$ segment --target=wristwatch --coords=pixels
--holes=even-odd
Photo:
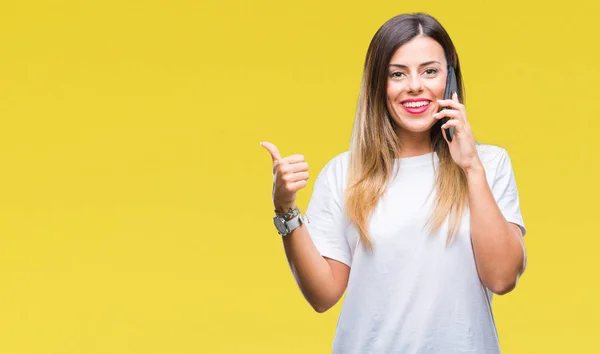
[[[278,232],[281,236],[285,236],[290,233],[298,227],[303,224],[304,224],[304,220],[298,208],[292,210],[291,207],[287,213],[279,213],[275,211],[276,215],[273,220]]]

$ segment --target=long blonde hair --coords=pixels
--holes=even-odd
[[[397,48],[419,35],[429,37],[437,41],[443,48],[449,65],[454,67],[457,78],[459,100],[464,103],[464,91],[458,57],[450,37],[438,21],[424,13],[399,15],[389,20],[377,31],[370,44],[367,52],[350,147],[350,154],[348,182],[344,197],[346,210],[350,219],[358,229],[363,246],[370,251],[374,247],[368,231],[369,220],[379,200],[383,195],[392,176],[394,165],[394,159],[398,158],[402,143],[395,132],[396,124],[389,114],[386,104],[386,92],[389,62]],[[439,158],[435,187],[436,192],[435,206],[428,223],[430,233],[437,231],[449,215],[449,226],[447,240],[448,245],[457,234],[463,214],[468,202],[468,187],[465,173],[452,160],[448,146],[444,139],[438,122],[431,130],[431,146]]]

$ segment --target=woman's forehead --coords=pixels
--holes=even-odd
[[[393,55],[390,61],[390,64],[396,64],[408,66],[415,65],[419,65],[426,62],[436,61],[441,63],[445,63],[445,54],[441,45],[432,38],[419,36],[406,43],[399,47]]]

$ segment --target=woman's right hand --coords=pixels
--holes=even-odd
[[[266,149],[271,155],[273,163],[273,203],[276,211],[283,213],[288,212],[289,208],[295,208],[296,192],[306,186],[309,176],[308,169],[308,165],[304,160],[304,156],[297,154],[282,158],[276,146],[268,142],[261,142],[260,145]]]

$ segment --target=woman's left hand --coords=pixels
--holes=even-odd
[[[482,169],[482,165],[478,155],[471,129],[467,119],[465,106],[459,102],[457,94],[453,93],[452,99],[437,101],[442,107],[448,107],[432,116],[438,120],[445,117],[450,118],[446,123],[442,125],[442,134],[449,146],[449,149],[454,162],[466,172],[473,169]],[[447,138],[444,130],[450,127],[454,127],[453,139],[450,143]]]

